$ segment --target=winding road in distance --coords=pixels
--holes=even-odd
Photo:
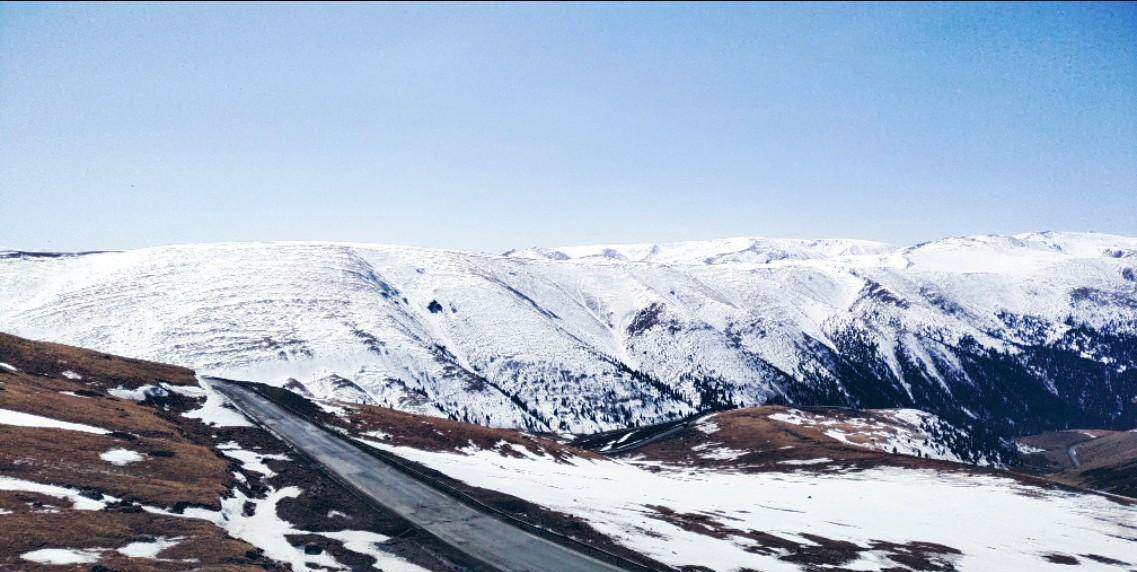
[[[296,450],[318,463],[376,503],[396,513],[461,552],[504,572],[616,572],[622,569],[527,532],[481,512],[405,474],[306,420],[302,419],[254,392],[238,384],[215,378],[208,378],[208,383],[227,397],[246,415],[253,418]]]

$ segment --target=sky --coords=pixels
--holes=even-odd
[[[1,4],[0,9],[0,249],[47,250],[124,249],[178,243],[259,240],[327,240],[402,244],[496,252],[515,247],[708,239],[735,236],[874,239],[901,245],[962,234],[1065,230],[1137,235],[1137,4],[337,4]]]

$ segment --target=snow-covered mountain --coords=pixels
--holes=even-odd
[[[0,331],[192,367],[204,372],[302,387],[316,396],[367,402],[487,424],[545,430],[591,431],[673,418],[704,409],[778,403],[920,408],[954,422],[1019,433],[1068,425],[1137,426],[1137,238],[1095,234],[1031,233],[1016,236],[962,236],[898,249],[867,241],[741,238],[704,242],[527,249],[496,255],[395,246],[333,243],[246,243],[191,245],[69,256],[0,253]]]

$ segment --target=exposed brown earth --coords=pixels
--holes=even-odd
[[[37,565],[21,559],[18,555],[44,548],[103,549],[98,564],[117,571],[158,571],[201,568],[228,571],[279,570],[287,569],[265,559],[248,543],[227,537],[225,531],[207,522],[143,513],[77,511],[58,507],[58,512],[44,513],[42,507],[25,505],[16,512],[0,516],[5,533],[0,538],[0,570],[90,570],[93,565],[55,566]],[[132,542],[151,540],[158,537],[182,539],[178,544],[161,552],[160,560],[130,558],[114,551]],[[9,505],[19,505],[34,494],[0,492]],[[47,497],[46,506],[70,503]]]
[[[788,409],[781,406],[764,406],[716,413],[709,421],[719,428],[712,433],[705,433],[696,427],[690,427],[624,455],[628,457],[659,461],[675,465],[726,469],[743,472],[799,471],[822,472],[857,470],[888,466],[996,476],[1013,479],[1043,489],[1055,488],[1085,490],[1088,481],[1057,480],[1048,475],[1044,478],[1019,472],[1005,471],[934,459],[895,454],[847,444],[825,435],[822,429],[779,421],[769,416]],[[851,441],[857,441],[857,425],[845,425],[840,421],[846,414],[840,410],[828,408],[805,408],[806,411],[831,416],[832,424],[824,427],[842,429]],[[712,453],[720,447],[731,451],[730,458],[716,458]],[[1113,501],[1125,504],[1136,502],[1118,497],[1110,497]],[[1111,472],[1110,477],[1116,480],[1127,473]],[[1019,494],[1030,494],[1030,489],[1022,489]],[[873,412],[856,412],[859,417]]]
[[[8,476],[37,482],[50,483],[83,489],[90,488],[118,498],[158,506],[174,506],[180,503],[220,508],[219,499],[231,485],[230,462],[207,447],[171,438],[141,437],[129,440],[103,435],[98,435],[55,429],[0,426],[0,440],[5,444],[0,451],[0,472]],[[119,447],[142,454],[144,460],[117,467],[100,458],[101,454]],[[7,405],[0,398],[0,405]]]
[[[513,447],[522,448],[534,454],[548,454],[560,459],[570,456],[597,458],[596,454],[580,449],[572,448],[552,440],[511,430],[491,428],[452,420],[410,414],[383,407],[339,403],[351,413],[347,417],[329,416],[325,421],[349,430],[352,434],[393,445],[432,451],[460,451],[470,447],[488,450],[497,450],[505,456],[524,457],[523,453]],[[367,436],[368,431],[383,433],[383,437]]]
[[[947,465],[960,466],[929,459],[890,454],[843,443],[826,436],[820,428],[787,423],[769,417],[776,413],[784,413],[789,409],[781,406],[764,406],[716,413],[709,421],[719,428],[709,435],[695,427],[688,427],[677,433],[636,450],[628,455],[682,465],[730,468],[745,471],[795,470],[807,465],[811,470],[866,468],[883,464],[902,466],[939,468]],[[850,440],[863,439],[856,435],[857,425],[841,423],[843,413],[835,410],[825,410],[835,424],[826,427],[840,429],[850,434]],[[716,448],[725,448],[738,454],[730,458],[716,458],[711,452]],[[795,465],[797,461],[822,461],[815,464]]]
[[[177,396],[172,397],[167,410],[111,396],[105,390],[120,387],[132,388],[173,381],[183,384],[195,380],[190,370],[115,357],[46,343],[43,357],[30,352],[35,343],[5,335],[0,338],[0,360],[21,369],[18,373],[0,370],[0,380],[6,384],[0,392],[0,408],[101,428],[115,433],[104,435],[49,428],[0,425],[0,437],[5,445],[0,451],[0,473],[22,479],[83,489],[90,488],[124,499],[162,506],[173,506],[180,503],[219,508],[219,498],[232,484],[230,461],[212,449],[209,427],[176,415],[171,409]],[[116,467],[98,456],[117,447],[144,454],[143,461]],[[81,379],[57,377],[63,371],[75,372]],[[48,367],[48,373],[29,368]],[[66,395],[64,390],[83,396]]]
[[[144,385],[165,382],[175,385],[197,385],[193,370],[176,366],[126,358],[85,349],[59,344],[29,340],[0,332],[0,361],[16,367],[22,371],[53,378],[61,378],[63,372],[70,370],[82,374],[85,382],[100,387],[113,387],[122,386],[134,388]]]
[[[746,470],[783,470],[790,467],[778,462],[827,458],[832,461],[810,467],[819,469],[832,468],[869,467],[886,461],[890,464],[923,467],[942,467],[945,463],[933,460],[894,455],[842,443],[827,436],[818,428],[790,424],[768,418],[771,414],[788,411],[784,406],[765,406],[717,413],[712,420],[721,428],[711,435],[689,428],[637,450],[628,456],[643,455],[648,458],[682,465],[739,468]],[[524,456],[515,449],[501,444],[506,443],[540,454],[544,452],[558,458],[569,456],[597,458],[599,454],[542,437],[510,430],[489,428],[451,420],[409,414],[382,407],[339,403],[348,413],[347,417],[320,412],[322,422],[349,430],[352,434],[393,445],[432,451],[460,451],[469,447],[496,451],[507,456]],[[699,445],[713,445],[747,453],[734,459],[717,459],[706,455]],[[825,414],[838,423],[827,427],[842,429],[851,434],[850,440],[871,439],[856,435],[857,426],[840,424],[843,414],[835,410],[825,410]],[[367,436],[367,432],[377,432],[383,437]],[[860,412],[861,418],[872,413]]]
[[[165,384],[180,386],[197,385],[193,371],[0,334],[0,361],[15,367],[18,373],[0,367],[0,408],[101,428],[114,433],[96,434],[53,428],[0,425],[0,476],[75,489],[94,499],[121,498],[103,510],[77,511],[70,500],[32,492],[0,491],[0,570],[91,570],[94,565],[50,566],[31,563],[20,555],[45,548],[98,549],[97,569],[114,571],[190,569],[221,570],[285,570],[287,566],[267,559],[261,550],[207,521],[143,512],[143,505],[179,513],[191,505],[216,511],[234,490],[256,499],[269,489],[296,486],[303,492],[298,497],[281,500],[276,515],[299,529],[316,533],[361,529],[392,537],[383,548],[430,570],[451,570],[466,564],[461,557],[429,535],[418,532],[397,515],[369,506],[302,459],[266,462],[277,474],[271,477],[243,469],[239,462],[224,455],[217,445],[232,442],[245,450],[268,454],[288,453],[283,445],[264,430],[253,427],[211,427],[180,414],[201,407],[202,400],[170,392],[138,402],[113,396],[107,390]],[[311,533],[287,538],[292,545],[330,553],[341,563],[354,569],[369,569],[374,558],[346,550],[341,543]],[[161,537],[179,539],[178,544],[162,551],[155,559],[129,557],[115,552],[120,547]],[[117,467],[99,456],[118,447],[142,454],[143,460]]]
[[[157,537],[180,538],[179,544],[161,553],[162,559],[194,559],[183,564],[221,570],[255,570],[280,568],[259,555],[254,546],[228,537],[224,530],[204,521],[145,513],[131,501],[166,508],[191,505],[220,509],[220,497],[234,484],[229,461],[207,446],[208,428],[195,421],[182,424],[174,413],[111,396],[105,390],[120,387],[129,389],[156,384],[185,385],[197,383],[190,370],[111,356],[56,344],[40,343],[0,334],[0,360],[21,370],[15,373],[0,368],[0,408],[88,425],[117,432],[104,435],[49,428],[0,425],[0,476],[78,489],[95,498],[108,494],[128,501],[127,505],[102,511],[73,510],[71,501],[35,493],[0,491],[0,506],[11,513],[0,515],[0,570],[65,569],[69,567],[36,565],[20,558],[21,554],[44,548],[106,549],[98,562],[114,570],[169,570],[171,563],[122,556],[113,549]],[[143,454],[143,461],[116,467],[98,456],[117,447]],[[76,373],[81,379],[62,378],[63,371]],[[91,565],[77,565],[69,568],[87,570]],[[85,396],[64,395],[63,390]]]

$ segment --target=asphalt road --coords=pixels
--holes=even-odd
[[[1067,453],[1074,467],[1076,468],[1080,467],[1081,463],[1077,456],[1076,447],[1085,441],[1076,443],[1067,447]]]
[[[574,446],[583,448],[606,455],[615,455],[632,451],[670,436],[696,424],[706,417],[709,413],[703,413],[683,420],[666,422],[624,431],[614,431],[598,435],[589,436],[570,443]]]
[[[212,379],[208,382],[224,394],[247,415],[253,417],[292,447],[319,463],[372,500],[432,534],[459,551],[505,572],[593,572],[598,571],[613,572],[621,569],[531,534],[488,515],[484,514],[366,454],[345,441],[294,415],[255,393],[236,384]]]

